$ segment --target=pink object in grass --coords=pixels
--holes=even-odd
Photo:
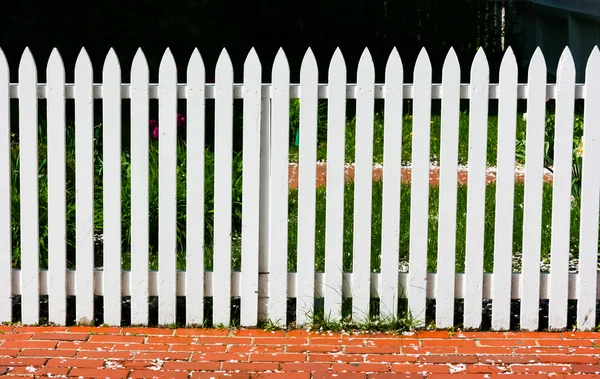
[[[184,114],[177,114],[177,126],[180,127],[184,124],[186,119]]]

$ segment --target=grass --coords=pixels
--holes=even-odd
[[[186,150],[184,138],[179,138],[177,153],[177,218],[176,223],[177,249],[177,269],[185,270],[186,230]],[[75,182],[74,129],[71,124],[66,131],[67,150],[66,161],[67,179],[66,188],[67,214],[67,268],[75,269]],[[151,141],[149,149],[149,229],[150,233],[149,248],[150,270],[158,269],[158,142]],[[241,229],[242,163],[241,154],[235,153],[233,158],[232,217],[232,270],[241,270]],[[122,268],[128,271],[131,267],[130,245],[131,241],[131,212],[130,207],[131,185],[131,161],[128,148],[124,146],[122,157]],[[46,142],[45,129],[40,127],[39,135],[40,245],[40,265],[43,269],[48,267],[48,240]],[[214,206],[213,202],[214,156],[207,148],[205,164],[205,260],[205,268],[210,271],[213,267],[212,239]],[[19,178],[19,147],[16,135],[11,150],[13,165],[12,179],[13,251],[13,267],[20,267]],[[100,123],[94,129],[95,162],[94,200],[95,220],[95,235],[101,235],[103,230],[102,165],[102,127]],[[373,189],[371,271],[380,271],[382,195],[382,183],[374,182]],[[484,254],[484,270],[493,271],[493,240],[495,220],[495,185],[489,185],[486,192]],[[467,187],[459,185],[457,201],[456,254],[456,270],[464,271],[465,257]],[[324,188],[317,189],[315,263],[316,271],[324,271],[326,194]],[[439,192],[437,187],[431,187],[429,194],[429,216],[428,271],[437,271],[437,225]],[[353,183],[345,186],[344,233],[344,270],[352,271],[353,219]],[[410,185],[403,185],[401,193],[401,227],[399,241],[401,262],[408,261],[410,233]],[[288,267],[290,271],[296,271],[297,253],[297,190],[292,190],[289,195],[288,256]],[[550,252],[551,231],[552,187],[546,183],[543,194],[543,228],[541,232],[541,260],[549,260]],[[516,183],[515,190],[513,252],[517,255],[522,251],[523,185]],[[468,156],[468,114],[460,113],[459,163],[466,163]],[[383,162],[383,117],[378,113],[374,126],[374,162]],[[579,223],[579,205],[573,202],[571,223],[571,252],[575,257],[578,247]],[[494,164],[496,157],[495,151],[497,131],[497,119],[491,116],[488,131],[488,164]],[[402,156],[409,161],[412,150],[411,141],[411,116],[407,115],[403,122]],[[431,122],[431,156],[434,161],[439,156],[440,117],[433,116]],[[352,162],[354,154],[354,119],[350,119],[346,133],[347,161]],[[96,244],[95,266],[99,268],[103,265],[102,242]],[[326,157],[322,126],[319,126],[319,160]],[[524,123],[522,117],[518,117],[518,135],[524,134]]]
[[[468,150],[469,116],[467,112],[461,112],[459,116],[459,140],[458,163],[465,166],[468,161]],[[377,113],[374,118],[374,129],[373,162],[383,164],[384,117],[382,113]],[[403,117],[402,124],[402,160],[403,164],[411,163],[412,145],[412,115],[408,114]],[[490,116],[488,120],[488,135],[487,164],[495,167],[497,154],[498,116]],[[431,118],[430,154],[432,162],[439,162],[441,142],[441,116],[434,114]],[[354,161],[356,141],[356,117],[347,118],[345,137],[345,146],[346,162],[350,163]],[[322,114],[318,124],[317,151],[317,161],[327,161],[327,135],[326,124]],[[517,136],[525,136],[526,122],[522,115],[517,115]],[[292,145],[290,149],[290,162],[299,162],[299,147]],[[298,127],[297,122],[291,122],[293,136]],[[524,159],[518,157],[517,162],[524,163]]]

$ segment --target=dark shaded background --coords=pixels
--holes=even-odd
[[[212,77],[219,53],[225,46],[233,61],[236,82],[242,81],[243,63],[249,50],[255,46],[263,65],[264,82],[270,81],[271,63],[279,48],[283,47],[290,63],[292,82],[298,82],[301,59],[309,46],[315,54],[319,65],[321,82],[326,82],[329,62],[336,47],[340,47],[347,63],[349,81],[354,82],[358,60],[365,47],[369,48],[375,62],[377,82],[383,82],[386,61],[393,47],[397,47],[405,65],[405,80],[411,81],[414,62],[421,48],[426,47],[433,63],[434,81],[440,80],[443,61],[450,47],[454,47],[461,62],[463,81],[467,81],[472,59],[478,46],[483,46],[490,62],[491,80],[495,82],[502,53],[500,44],[501,30],[500,11],[503,4],[507,7],[505,46],[512,46],[519,58],[519,41],[513,27],[518,11],[506,1],[474,0],[229,0],[103,0],[90,1],[3,0],[0,6],[0,45],[11,64],[11,81],[17,81],[16,73],[21,54],[27,45],[32,49],[40,72],[39,81],[45,81],[45,65],[52,48],[58,47],[66,66],[68,82],[72,82],[75,60],[83,46],[88,51],[94,65],[96,81],[101,81],[101,70],[106,54],[111,47],[115,48],[123,69],[123,80],[128,82],[131,62],[138,47],[143,49],[150,64],[151,80],[156,82],[159,62],[166,48],[171,48],[180,67],[180,82],[185,80],[185,68],[192,50],[198,47],[205,61],[208,79]]]

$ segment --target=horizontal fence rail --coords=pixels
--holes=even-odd
[[[507,50],[501,66],[499,83],[491,84],[488,61],[482,48],[475,55],[468,84],[459,83],[461,68],[452,48],[444,63],[441,83],[432,83],[432,65],[425,49],[419,55],[411,83],[405,83],[402,60],[395,48],[388,59],[384,84],[376,84],[373,60],[367,49],[360,58],[356,85],[347,83],[346,64],[339,48],[332,57],[326,84],[318,84],[318,63],[309,49],[303,61],[299,83],[290,84],[290,69],[283,49],[276,55],[271,84],[263,83],[260,59],[253,49],[245,61],[243,83],[234,83],[233,64],[225,49],[217,61],[215,83],[207,83],[202,55],[195,49],[187,68],[187,83],[178,83],[174,56],[168,49],[160,62],[158,83],[150,83],[147,60],[140,49],[133,60],[130,84],[121,83],[122,68],[112,48],[103,67],[101,84],[93,83],[92,63],[84,49],[76,61],[74,83],[65,83],[64,63],[55,49],[47,65],[47,84],[38,83],[36,62],[27,48],[18,69],[19,83],[10,83],[9,67],[0,49],[0,323],[16,320],[30,325],[40,322],[40,296],[48,296],[48,322],[65,325],[75,296],[74,322],[89,325],[101,310],[103,323],[120,325],[125,297],[130,297],[131,324],[149,324],[151,297],[157,297],[158,323],[165,326],[179,319],[181,297],[185,299],[185,324],[202,325],[208,313],[213,324],[231,325],[235,316],[244,327],[270,321],[276,323],[306,325],[318,311],[338,322],[341,318],[393,320],[406,315],[422,327],[434,299],[436,327],[454,327],[455,299],[463,300],[464,328],[480,329],[485,301],[492,300],[491,326],[498,331],[510,329],[517,300],[520,330],[537,330],[540,326],[540,301],[549,301],[548,329],[566,329],[571,301],[576,301],[577,327],[583,330],[595,329],[600,287],[598,268],[600,183],[600,52],[596,47],[590,56],[583,83],[575,84],[575,64],[568,48],[559,59],[556,84],[546,83],[546,61],[538,48],[530,61],[528,83],[517,83],[518,66],[512,50]],[[458,203],[459,144],[467,144],[467,184]],[[290,148],[297,148],[298,192],[290,191]],[[376,146],[384,156],[382,186],[377,188],[373,177]],[[326,160],[325,189],[317,195],[317,161]],[[525,163],[521,196],[517,204],[516,181],[517,161]],[[497,130],[490,129],[489,100],[498,100]],[[490,148],[495,152],[494,187],[488,186]],[[404,155],[409,150],[409,184],[403,184]],[[297,107],[297,135],[291,135],[291,106]],[[518,99],[526,101],[527,115],[517,120]],[[348,100],[355,100],[356,118],[348,119]],[[432,100],[441,100],[440,116],[432,115]],[[439,172],[439,187],[433,191],[432,166]],[[550,239],[549,257],[542,257],[544,238]],[[523,258],[519,272],[512,272],[515,257]],[[576,100],[584,100],[583,116],[576,113]],[[540,263],[549,259],[550,272],[541,272]],[[353,170],[353,185],[345,180],[348,167]],[[383,117],[376,105],[376,99],[384,100]],[[513,249],[514,236],[520,238],[520,252]],[[74,99],[74,121],[66,113]],[[434,135],[434,116],[439,120],[439,135]],[[239,316],[233,311],[232,300],[239,301]],[[461,112],[461,100],[468,100],[468,111]],[[484,254],[492,244],[492,264]],[[542,217],[551,207],[551,221]],[[546,171],[551,170],[551,183],[546,183]],[[496,132],[495,146],[487,145]],[[578,268],[569,267],[575,256]],[[552,98],[553,114],[547,113]],[[18,118],[10,113],[17,106]],[[458,241],[464,248],[459,257]]]
[[[442,84],[432,83],[431,88],[431,99],[437,100],[442,99]],[[233,84],[233,99],[244,99],[244,84]],[[357,84],[346,84],[346,99],[357,99]],[[374,99],[385,99],[385,84],[374,84]],[[414,99],[414,84],[404,84],[402,94],[404,99]],[[499,84],[489,84],[489,99],[496,100],[500,98]],[[177,99],[188,99],[188,86],[184,84],[177,84]],[[318,84],[317,99],[328,99],[328,84]],[[517,84],[517,99],[527,99],[528,84]],[[300,84],[290,84],[289,92],[292,99],[300,99]],[[215,84],[205,84],[205,99],[215,99]],[[65,99],[75,99],[75,84],[65,84]],[[121,84],[121,99],[131,99],[131,84]],[[149,99],[159,99],[158,84],[149,84],[148,89]],[[460,84],[460,99],[470,99],[470,84]],[[585,99],[585,84],[575,84],[575,99]],[[546,87],[546,98],[551,99],[556,99],[557,86],[549,83]],[[103,99],[103,85],[95,83],[93,87],[93,99]],[[261,84],[262,97],[272,98],[272,84]],[[11,99],[19,99],[19,85],[11,82],[9,94]],[[47,84],[38,84],[37,95],[39,99],[47,99]]]

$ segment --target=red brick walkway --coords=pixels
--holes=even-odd
[[[505,374],[524,375],[530,378],[546,378],[567,374],[583,374],[600,378],[600,367],[598,359],[600,348],[595,341],[600,339],[600,333],[497,333],[483,332],[451,334],[447,331],[420,332],[405,336],[356,334],[350,335],[308,333],[304,331],[278,332],[266,332],[258,330],[241,330],[237,331],[185,329],[56,327],[22,327],[2,326],[0,332],[0,376],[107,378],[260,378],[274,377],[289,378],[347,378],[351,379],[390,378],[445,378],[449,376],[466,375],[474,379],[498,377]]]

